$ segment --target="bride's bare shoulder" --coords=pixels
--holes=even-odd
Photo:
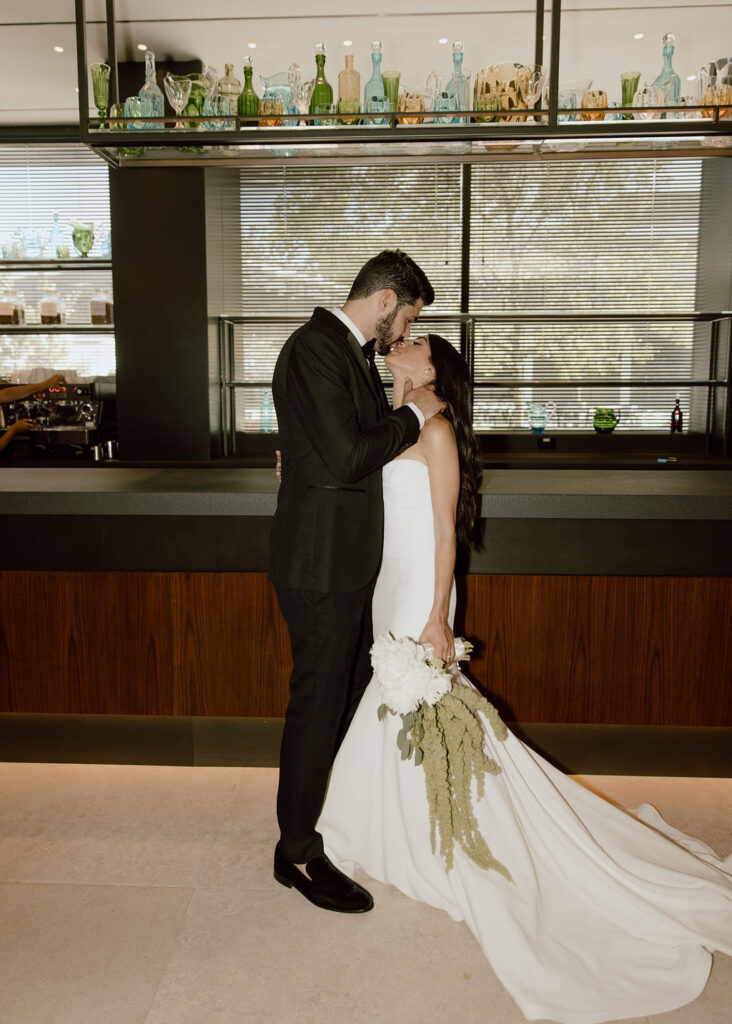
[[[441,454],[446,454],[456,449],[456,442],[454,430],[451,423],[442,415],[438,414],[427,421],[421,431],[420,438],[425,451],[425,455],[433,454],[437,456]]]

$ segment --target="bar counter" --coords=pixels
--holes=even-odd
[[[273,469],[211,468],[131,468],[111,464],[80,468],[0,468],[0,524],[3,530],[1,569],[196,571],[266,571],[269,523],[276,504],[277,480]],[[732,575],[732,474],[725,471],[644,470],[486,470],[482,478],[483,547],[457,568],[467,573],[585,573],[647,575]]]
[[[268,538],[278,483],[273,469],[103,465],[83,468],[0,468],[0,756],[31,760],[125,760],[159,763],[275,763],[291,665],[288,635],[266,574]],[[457,566],[458,607],[457,632],[477,642],[468,670],[509,722],[520,723],[523,735],[562,765],[576,771],[732,775],[732,475],[726,471],[649,470],[484,470],[482,499],[483,547]]]

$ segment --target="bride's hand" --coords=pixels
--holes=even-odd
[[[425,645],[430,644],[434,652],[434,656],[443,660],[446,664],[450,664],[454,661],[455,653],[454,634],[448,623],[443,619],[430,619],[426,625],[419,639],[419,643]]]

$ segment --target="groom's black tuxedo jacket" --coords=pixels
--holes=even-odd
[[[382,466],[419,439],[418,416],[407,406],[385,413],[386,400],[371,378],[368,363],[359,344],[342,321],[324,308],[316,308],[310,321],[289,337],[278,358],[273,377],[273,394],[278,420],[282,453],[282,478],[270,541],[269,578],[277,585],[325,593],[347,593],[363,588],[373,580],[379,567],[383,540]]]

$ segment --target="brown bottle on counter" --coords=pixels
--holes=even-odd
[[[682,432],[683,426],[683,414],[680,405],[680,399],[677,394],[676,399],[675,406],[672,412],[670,429],[671,433]]]

